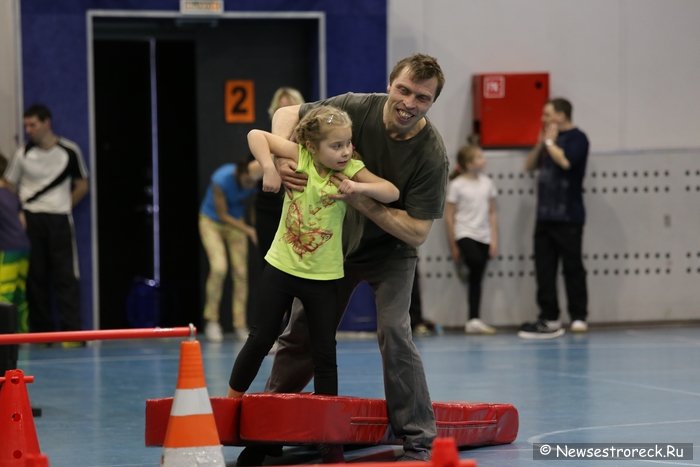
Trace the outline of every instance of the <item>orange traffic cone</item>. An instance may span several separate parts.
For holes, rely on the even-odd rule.
[[[434,467],[456,467],[460,461],[454,438],[436,438],[433,443],[431,457],[431,462]]]
[[[40,453],[39,444],[32,415],[32,411],[26,387],[26,382],[32,382],[34,377],[25,377],[21,370],[6,370],[4,378],[0,378],[0,437],[2,441],[0,449],[0,467],[25,467],[30,465],[36,467],[49,467],[48,457]]]
[[[225,467],[223,453],[205,381],[200,345],[197,340],[182,341],[177,385],[165,436],[163,453],[161,459],[161,466],[170,467],[214,467],[218,466]]]

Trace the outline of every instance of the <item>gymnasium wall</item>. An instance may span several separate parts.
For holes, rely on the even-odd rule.
[[[90,160],[89,80],[88,72],[86,16],[87,10],[118,11],[179,11],[180,0],[100,0],[48,2],[44,0],[23,0],[19,3],[21,36],[21,78],[24,103],[44,102],[52,109],[56,131],[77,142],[83,150],[85,160]],[[227,0],[225,4],[225,12],[304,11],[322,12],[325,16],[326,32],[327,94],[337,94],[350,89],[361,91],[380,91],[385,88],[386,50],[386,2],[382,0],[355,0],[351,2],[337,2],[317,0]],[[93,327],[93,282],[92,277],[93,257],[90,200],[79,204],[74,212],[81,271],[81,299],[84,327]],[[2,9],[0,23],[18,32],[8,9]]]
[[[430,116],[442,133],[451,161],[471,130],[472,104],[470,81],[472,74],[494,72],[550,72],[550,94],[567,96],[574,103],[574,121],[590,136],[592,153],[585,183],[588,221],[584,236],[585,265],[588,271],[591,322],[653,321],[700,318],[700,291],[697,286],[700,271],[700,206],[700,92],[696,89],[700,74],[700,52],[689,44],[700,43],[700,2],[689,0],[531,0],[525,3],[517,0],[404,0],[389,2],[389,64],[417,49],[438,57],[448,81]],[[490,263],[485,281],[482,311],[486,320],[509,326],[536,317],[532,251],[535,199],[535,181],[522,171],[525,151],[507,151],[486,151],[488,170],[500,190],[498,199],[502,244],[500,257]],[[447,326],[462,326],[466,316],[466,288],[457,277],[446,246],[444,226],[439,220],[421,251],[420,269],[425,315]],[[563,316],[567,320],[565,301],[560,287]]]
[[[700,316],[694,304],[700,302],[697,281],[698,220],[697,161],[700,154],[700,95],[696,84],[700,79],[700,30],[696,25],[700,12],[700,3],[695,0],[474,0],[389,0],[387,17],[375,9],[376,2],[347,2],[315,1],[294,2],[270,1],[226,2],[226,10],[269,9],[325,10],[339,22],[327,25],[329,40],[337,46],[328,50],[328,93],[385,88],[386,70],[404,55],[421,50],[438,57],[447,75],[447,86],[431,111],[432,120],[441,131],[451,158],[471,130],[470,76],[476,72],[549,71],[551,94],[568,96],[574,103],[574,121],[589,134],[592,145],[592,157],[586,182],[589,219],[585,240],[591,289],[591,316],[594,321],[636,321]],[[86,135],[85,58],[79,42],[85,38],[84,8],[117,8],[177,9],[178,1],[61,2],[60,12],[53,2],[23,0],[22,9],[30,12],[23,34],[55,34],[63,39],[23,42],[25,100],[51,94],[68,95],[77,87],[76,99],[60,106],[61,125],[75,123],[77,128],[60,128],[67,134]],[[503,259],[492,262],[484,296],[485,314],[492,308],[496,324],[516,324],[535,315],[533,279],[508,280],[508,274],[529,274],[534,197],[517,191],[534,189],[531,179],[519,179],[524,152],[487,152],[489,171],[503,192],[499,198],[504,242],[510,242]],[[429,315],[447,324],[458,321],[451,310],[463,291],[459,282],[422,278],[425,307]],[[421,267],[428,273],[427,258],[445,258],[444,232],[439,221],[421,252]],[[1,121],[17,121],[15,110],[4,105],[14,93],[11,82],[0,80]],[[15,31],[10,8],[0,8],[0,31]],[[49,59],[57,68],[48,70],[47,59],[75,48],[71,61]],[[592,174],[606,172],[607,193],[591,192],[604,178]],[[661,192],[629,194],[635,184],[638,190],[660,188]],[[389,20],[387,42],[377,39],[382,28]],[[64,78],[67,72],[79,76],[79,86]],[[629,175],[623,180],[617,164],[625,165]],[[671,207],[670,228],[662,226]],[[85,211],[76,216],[85,226]],[[8,73],[3,57],[2,77]],[[45,81],[52,82],[52,89],[41,85]],[[614,170],[618,174],[615,182],[610,182]],[[665,272],[670,259],[671,274]]]
[[[587,224],[584,231],[584,261],[587,271],[590,322],[598,323],[699,319],[700,243],[697,239],[700,226],[700,150],[642,150],[621,154],[593,154],[589,161],[585,189]],[[486,170],[497,186],[500,241],[499,255],[490,261],[484,281],[481,315],[485,321],[500,325],[514,325],[536,317],[533,242],[536,180],[523,170],[522,154],[504,153],[489,155]],[[462,326],[466,320],[467,306],[466,285],[459,277],[446,245],[445,225],[441,219],[435,224],[428,240],[422,248],[419,266],[421,277],[423,310],[426,317],[446,326]],[[560,279],[559,300],[564,322],[568,322],[564,285]]]

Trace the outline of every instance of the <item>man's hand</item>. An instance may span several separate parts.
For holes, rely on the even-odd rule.
[[[289,159],[279,157],[275,159],[275,164],[282,183],[284,185],[287,195],[291,197],[291,192],[296,191],[303,192],[306,186],[308,178],[306,174],[296,172],[297,164],[293,161]]]
[[[555,123],[551,123],[547,125],[546,125],[543,130],[543,136],[545,141],[550,140],[555,142],[558,135],[558,127]]]

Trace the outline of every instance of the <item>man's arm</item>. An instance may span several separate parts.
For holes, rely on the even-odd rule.
[[[433,223],[432,219],[426,220],[416,219],[411,216],[404,210],[389,207],[363,195],[354,195],[346,198],[346,201],[386,232],[414,247],[418,247],[425,241]]]
[[[287,139],[291,138],[294,129],[300,120],[299,115],[300,105],[282,107],[275,112],[272,121],[272,133]],[[287,194],[291,196],[291,191],[303,191],[307,183],[307,175],[295,172],[297,167],[296,162],[285,159],[275,158],[275,164]]]
[[[556,142],[553,140],[548,140],[545,144],[546,150],[553,161],[560,167],[565,170],[569,169],[571,165],[563,149],[556,145]]]
[[[455,263],[459,263],[460,259],[460,253],[456,241],[454,227],[455,229],[455,224],[456,204],[448,201],[445,205],[444,217],[446,234],[452,258]]]
[[[293,105],[279,108],[273,116],[272,123],[272,133],[290,140],[293,131],[300,119],[299,118],[300,105]]]
[[[85,178],[73,179],[73,188],[71,194],[72,206],[75,206],[85,197],[89,190],[89,181]]]
[[[564,149],[556,145],[558,130],[556,124],[550,124],[543,129],[539,136],[536,146],[531,150],[526,159],[525,168],[528,172],[536,169],[538,155],[541,153],[543,147],[556,165],[565,170],[570,169],[571,164],[565,153]]]

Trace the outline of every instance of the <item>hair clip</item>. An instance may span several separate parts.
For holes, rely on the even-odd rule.
[[[327,118],[326,123],[329,125],[331,125],[335,116],[335,114],[332,114]]]

